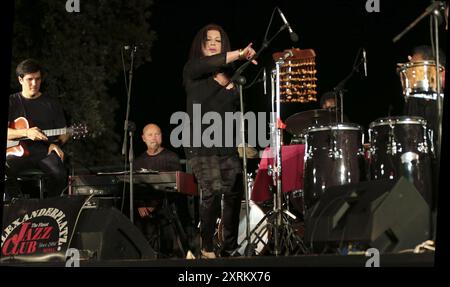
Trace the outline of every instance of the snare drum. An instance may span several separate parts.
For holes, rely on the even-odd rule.
[[[412,97],[432,99],[436,99],[437,88],[436,75],[436,66],[434,61],[418,61],[416,62],[410,62],[405,64],[399,69],[400,77],[403,89],[403,93],[405,97]],[[440,65],[440,74],[442,80],[442,73],[445,69]],[[443,91],[444,83],[441,79],[441,91]]]
[[[390,179],[395,180],[403,176],[412,182],[428,203],[431,202],[432,181],[431,174],[431,155],[433,151],[433,147],[427,127],[426,121],[420,117],[412,117],[402,116],[400,117],[388,117],[379,119],[371,123],[369,127],[370,155],[371,159],[370,166],[370,174],[372,179]]]
[[[325,189],[331,186],[342,185],[350,183],[357,183],[365,178],[364,166],[363,137],[362,129],[359,125],[348,123],[340,123],[328,126],[314,127],[308,129],[306,135],[306,142],[304,174],[304,194],[305,212],[307,212],[320,198]]]

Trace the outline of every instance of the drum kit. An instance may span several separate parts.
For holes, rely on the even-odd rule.
[[[436,100],[438,124],[434,131],[423,117],[409,115],[379,118],[371,122],[367,131],[369,141],[366,141],[363,127],[346,119],[343,112],[343,101],[344,85],[362,64],[366,70],[365,49],[360,49],[363,59],[359,63],[355,60],[352,72],[334,88],[335,100],[340,100],[340,110],[319,109],[301,112],[288,117],[284,125],[281,119],[280,113],[281,103],[306,103],[316,101],[316,83],[315,54],[314,50],[301,50],[295,48],[272,54],[275,66],[271,74],[271,92],[272,114],[270,121],[271,148],[270,153],[273,160],[265,172],[271,179],[273,198],[273,209],[268,212],[263,212],[258,202],[251,201],[247,195],[245,204],[246,212],[241,212],[241,223],[239,227],[239,254],[249,254],[248,250],[253,248],[253,254],[258,255],[268,251],[275,255],[312,252],[303,242],[301,237],[292,226],[292,219],[296,218],[287,209],[286,197],[282,197],[282,136],[285,128],[293,137],[291,144],[302,144],[304,152],[303,169],[300,173],[303,186],[303,190],[292,190],[301,200],[301,211],[305,220],[311,215],[325,192],[330,187],[382,179],[398,180],[403,176],[412,183],[431,207],[433,198],[432,161],[437,158],[437,169],[439,169],[442,113],[442,96],[445,68],[439,65],[438,21],[435,16],[435,61],[428,60],[416,60],[399,65],[398,71],[406,103],[411,98],[426,100]],[[426,11],[400,34],[393,39],[394,44],[425,16],[435,12],[440,3],[433,1]],[[247,181],[247,187],[253,194],[259,190],[250,175]]]
[[[371,122],[367,131],[369,141],[365,141],[365,132],[362,126],[342,119],[337,110],[317,109],[297,113],[286,118],[286,131],[299,140],[295,143],[305,145],[303,173],[303,190],[301,190],[302,213],[305,218],[311,213],[323,194],[330,187],[365,181],[384,179],[399,180],[402,176],[411,181],[430,205],[432,198],[432,177],[431,166],[434,155],[433,132],[423,117],[409,116],[383,117]],[[278,221],[272,217],[278,213],[285,214],[284,208],[286,203],[275,202],[278,193],[274,192],[274,209],[268,213],[263,212],[257,203],[250,201],[250,226],[252,230],[250,238],[245,238],[245,213],[241,211],[241,223],[239,227],[239,243],[240,253],[243,254],[248,242],[253,243],[254,255],[264,253],[277,231],[274,227],[279,224],[284,226],[284,232],[292,232],[292,228],[285,229],[291,220]],[[409,97],[432,99],[436,92],[436,68],[433,61],[405,63],[399,70],[405,100]],[[308,96],[300,92],[296,100],[294,93],[288,92],[286,84],[278,86],[285,90],[283,101],[304,102],[308,100]],[[253,192],[253,179],[249,177],[249,192]],[[280,244],[291,244],[292,242],[278,238]],[[284,71],[293,66],[292,61],[288,61]],[[257,155],[254,150],[250,150],[251,154]],[[277,186],[276,177],[273,185]],[[298,238],[293,238],[299,245]],[[300,248],[304,254],[307,250]]]
[[[331,121],[337,118],[325,110],[312,110],[293,115],[287,119],[287,131],[294,134],[299,134],[304,138],[305,148],[304,175],[304,209],[307,213],[317,202],[328,187],[353,183],[369,180],[388,179],[397,180],[402,176],[411,181],[427,202],[431,205],[432,197],[432,176],[431,172],[432,160],[435,156],[433,131],[428,127],[425,118],[414,116],[381,117],[370,123],[368,131],[368,143],[364,139],[364,132],[361,126],[354,123]],[[405,98],[414,97],[425,99],[429,99],[436,96],[436,69],[433,61],[413,62],[402,65],[400,72],[403,91]]]

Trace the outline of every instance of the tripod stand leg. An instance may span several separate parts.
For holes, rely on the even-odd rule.
[[[171,208],[172,212],[173,228],[176,234],[177,242],[180,249],[184,258],[186,254],[185,247],[188,247],[189,250],[188,242],[186,234],[183,227],[182,227],[178,214],[176,210],[176,207],[174,203],[172,203]]]
[[[187,241],[185,233],[183,228],[182,228],[180,220],[177,213],[175,204],[173,203],[169,204],[166,194],[163,200],[163,208],[164,216],[168,222],[169,227],[170,226],[176,241],[178,247],[180,251],[183,258],[186,256],[185,246],[187,246]],[[161,248],[161,243],[160,246]]]
[[[238,246],[232,254],[234,254],[239,251],[246,242],[244,254],[247,256],[251,256],[255,254],[254,253],[253,251],[257,248],[256,247],[255,243],[262,243],[266,246],[266,242],[264,242],[264,238],[260,235],[261,231],[267,230],[264,226],[262,227],[263,224],[267,224],[266,219],[274,212],[272,211],[268,212],[270,213],[265,214],[255,226],[249,233],[242,241],[238,242]],[[256,237],[253,239],[252,241],[252,237]]]

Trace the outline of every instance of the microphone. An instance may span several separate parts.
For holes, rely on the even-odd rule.
[[[263,83],[264,91],[264,95],[266,95],[267,88],[266,87],[267,78],[265,77],[267,77],[266,74],[266,69],[264,66],[263,75]]]
[[[434,10],[432,12],[433,15],[437,18],[438,22],[438,26],[440,26],[444,21],[445,16],[446,4],[443,2],[445,1],[436,1]],[[444,18],[443,16],[441,12],[444,12]]]
[[[367,76],[367,63],[366,52],[364,48],[363,48],[362,52],[363,58],[364,74],[366,78]]]
[[[277,9],[284,23],[287,27],[289,31],[290,35],[291,41],[296,42],[298,41],[298,36],[293,30],[288,22],[285,17],[281,10],[277,7]]]

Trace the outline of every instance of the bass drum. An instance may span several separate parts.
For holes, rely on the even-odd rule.
[[[268,242],[269,234],[268,223],[266,219],[263,220],[265,214],[254,202],[250,201],[249,206],[249,210],[251,239],[251,243],[255,245],[254,255],[261,255],[265,252]],[[244,255],[248,242],[246,238],[247,234],[246,233],[247,226],[246,213],[246,206],[244,200],[241,205],[240,218],[238,236],[238,252],[242,255]],[[220,221],[218,228],[218,232],[217,232],[219,244],[222,245],[223,243],[223,225]],[[256,228],[257,224],[259,226]]]

